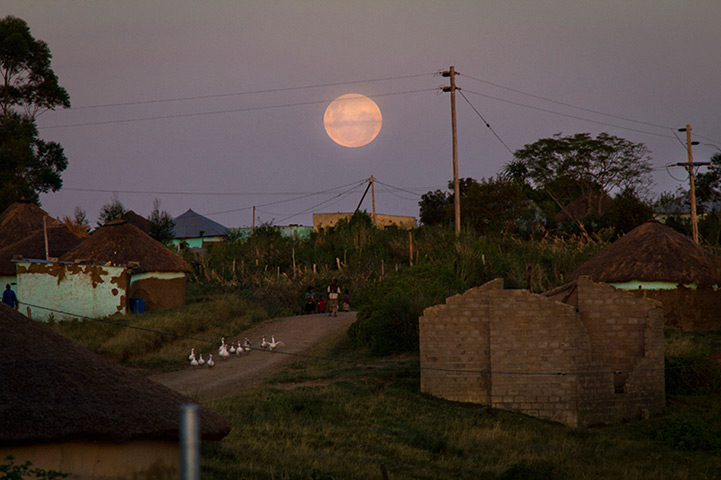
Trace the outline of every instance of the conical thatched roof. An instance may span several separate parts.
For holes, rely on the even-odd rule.
[[[34,232],[24,239],[0,249],[0,275],[5,275],[10,276],[15,275],[16,270],[15,265],[12,261],[13,256],[19,255],[27,259],[45,259],[45,235],[43,229]],[[50,257],[58,258],[74,248],[82,242],[88,235],[82,236],[72,232],[63,224],[47,228],[48,244],[48,253]]]
[[[103,265],[109,262],[114,265],[126,265],[132,262],[138,262],[140,266],[140,271],[151,272],[191,272],[191,267],[187,262],[133,225],[123,220],[114,220],[93,232],[91,236],[75,248],[61,257],[61,261],[73,262],[80,260]]]
[[[176,238],[194,238],[216,236],[222,236],[227,235],[228,228],[206,217],[195,212],[189,208],[186,212],[173,219],[174,223],[174,233]]]
[[[132,209],[123,214],[122,219],[133,225],[134,225],[144,232],[149,234],[153,224],[151,221],[144,217],[136,213]]]
[[[685,284],[695,284],[699,286],[721,285],[721,259],[709,253],[686,236],[656,221],[648,221],[628,233],[603,250],[597,255],[579,267],[569,276],[569,280],[574,280],[583,275],[588,275],[595,281],[614,283],[633,281],[658,281]]]
[[[26,318],[5,305],[0,305],[0,379],[0,444],[13,445],[67,441],[116,442],[144,439],[178,440],[179,436],[179,407],[192,401],[180,394],[120,366],[108,361],[55,332],[46,326]],[[207,440],[219,440],[230,432],[230,424],[225,418],[201,406],[200,411],[201,437]]]
[[[58,223],[38,206],[28,201],[18,201],[7,208],[0,216],[0,249],[25,238],[30,234],[35,231],[43,229],[43,218],[46,217],[48,225],[54,225]]]

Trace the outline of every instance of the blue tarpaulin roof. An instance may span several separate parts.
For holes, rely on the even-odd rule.
[[[191,208],[186,212],[173,219],[175,224],[174,231],[176,238],[194,238],[218,236],[223,236],[227,234],[227,228],[219,223],[212,220],[195,212]]]

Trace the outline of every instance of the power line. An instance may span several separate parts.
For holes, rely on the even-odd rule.
[[[335,200],[339,201],[342,196],[349,194],[357,189],[363,185],[364,181],[345,191],[338,194],[334,197],[328,200],[319,203],[301,211],[283,218],[278,221],[279,223],[287,220],[294,217],[310,211],[316,208],[324,205]]]
[[[251,107],[204,112],[199,112],[134,118],[130,119],[89,122],[69,124],[54,125],[39,127],[41,129],[49,129],[104,125],[130,123],[142,121],[164,120],[169,119],[183,118],[245,112],[266,110],[291,107],[330,103],[333,99],[329,100],[321,100],[261,106],[257,107]],[[369,95],[370,98],[377,98],[398,95],[435,91],[438,90],[435,88],[428,89],[410,90],[383,94]]]
[[[463,93],[462,89],[458,89],[458,92],[471,107],[479,117],[484,122],[486,126],[493,134],[499,141],[509,152],[513,157],[514,153],[495,131],[471,102],[467,98]]]
[[[280,204],[302,199],[313,196],[331,193],[336,193],[333,191],[353,185],[354,186],[362,184],[367,181],[365,178],[364,180],[351,183],[326,190],[318,192],[311,193],[288,199],[276,201],[258,205],[255,207],[262,207]],[[241,211],[248,210],[253,207],[242,207],[242,208],[203,214],[207,216],[216,215]]]
[[[672,139],[676,139],[676,137],[648,131],[618,125],[569,114],[559,112],[514,101],[501,98],[477,92],[466,90],[465,91],[472,94],[499,101],[543,112],[592,123],[636,132],[649,135]]]
[[[270,89],[218,94],[204,95],[163,99],[128,102],[124,102],[73,107],[65,110],[71,111],[74,110],[113,107],[140,105],[164,103],[204,99],[222,98],[236,96],[241,96],[257,94],[274,93],[289,91],[345,85],[376,82],[430,76],[434,75],[434,73],[425,73],[423,74],[417,74],[387,77],[381,78],[329,83]]]

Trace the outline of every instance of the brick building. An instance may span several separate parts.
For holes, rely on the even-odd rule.
[[[504,290],[501,278],[447,299],[446,303],[426,308],[420,320],[421,391],[450,400],[478,403],[561,422],[576,427],[615,422],[660,410],[665,404],[663,316],[659,302],[638,297],[581,276],[574,282],[542,295],[534,294],[526,290]]]

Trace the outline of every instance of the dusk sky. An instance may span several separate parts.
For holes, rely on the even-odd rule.
[[[27,21],[34,37],[50,44],[54,70],[71,97],[72,109],[46,113],[38,119],[41,138],[60,142],[69,160],[61,192],[41,195],[42,207],[53,216],[72,215],[76,206],[83,208],[94,226],[100,209],[116,194],[125,207],[147,217],[157,197],[162,208],[177,217],[189,208],[229,227],[251,226],[254,204],[257,222],[312,225],[312,212],[354,211],[362,196],[368,176],[376,177],[376,208],[379,213],[417,216],[420,194],[445,186],[452,177],[450,94],[438,92],[449,80],[436,74],[452,65],[460,74],[455,81],[469,102],[457,95],[459,176],[479,179],[496,176],[518,148],[557,133],[605,132],[644,144],[651,150],[656,194],[688,183],[685,170],[664,165],[686,161],[685,135],[676,129],[692,125],[695,161],[705,161],[721,149],[721,2],[717,0],[512,0],[484,1],[364,0],[284,1],[96,0],[90,1],[2,0],[0,16],[14,15]],[[346,148],[333,142],[322,127],[325,108],[335,97],[353,92],[371,97],[381,109],[384,124],[376,139],[364,147]],[[361,207],[371,211],[370,193]]]

